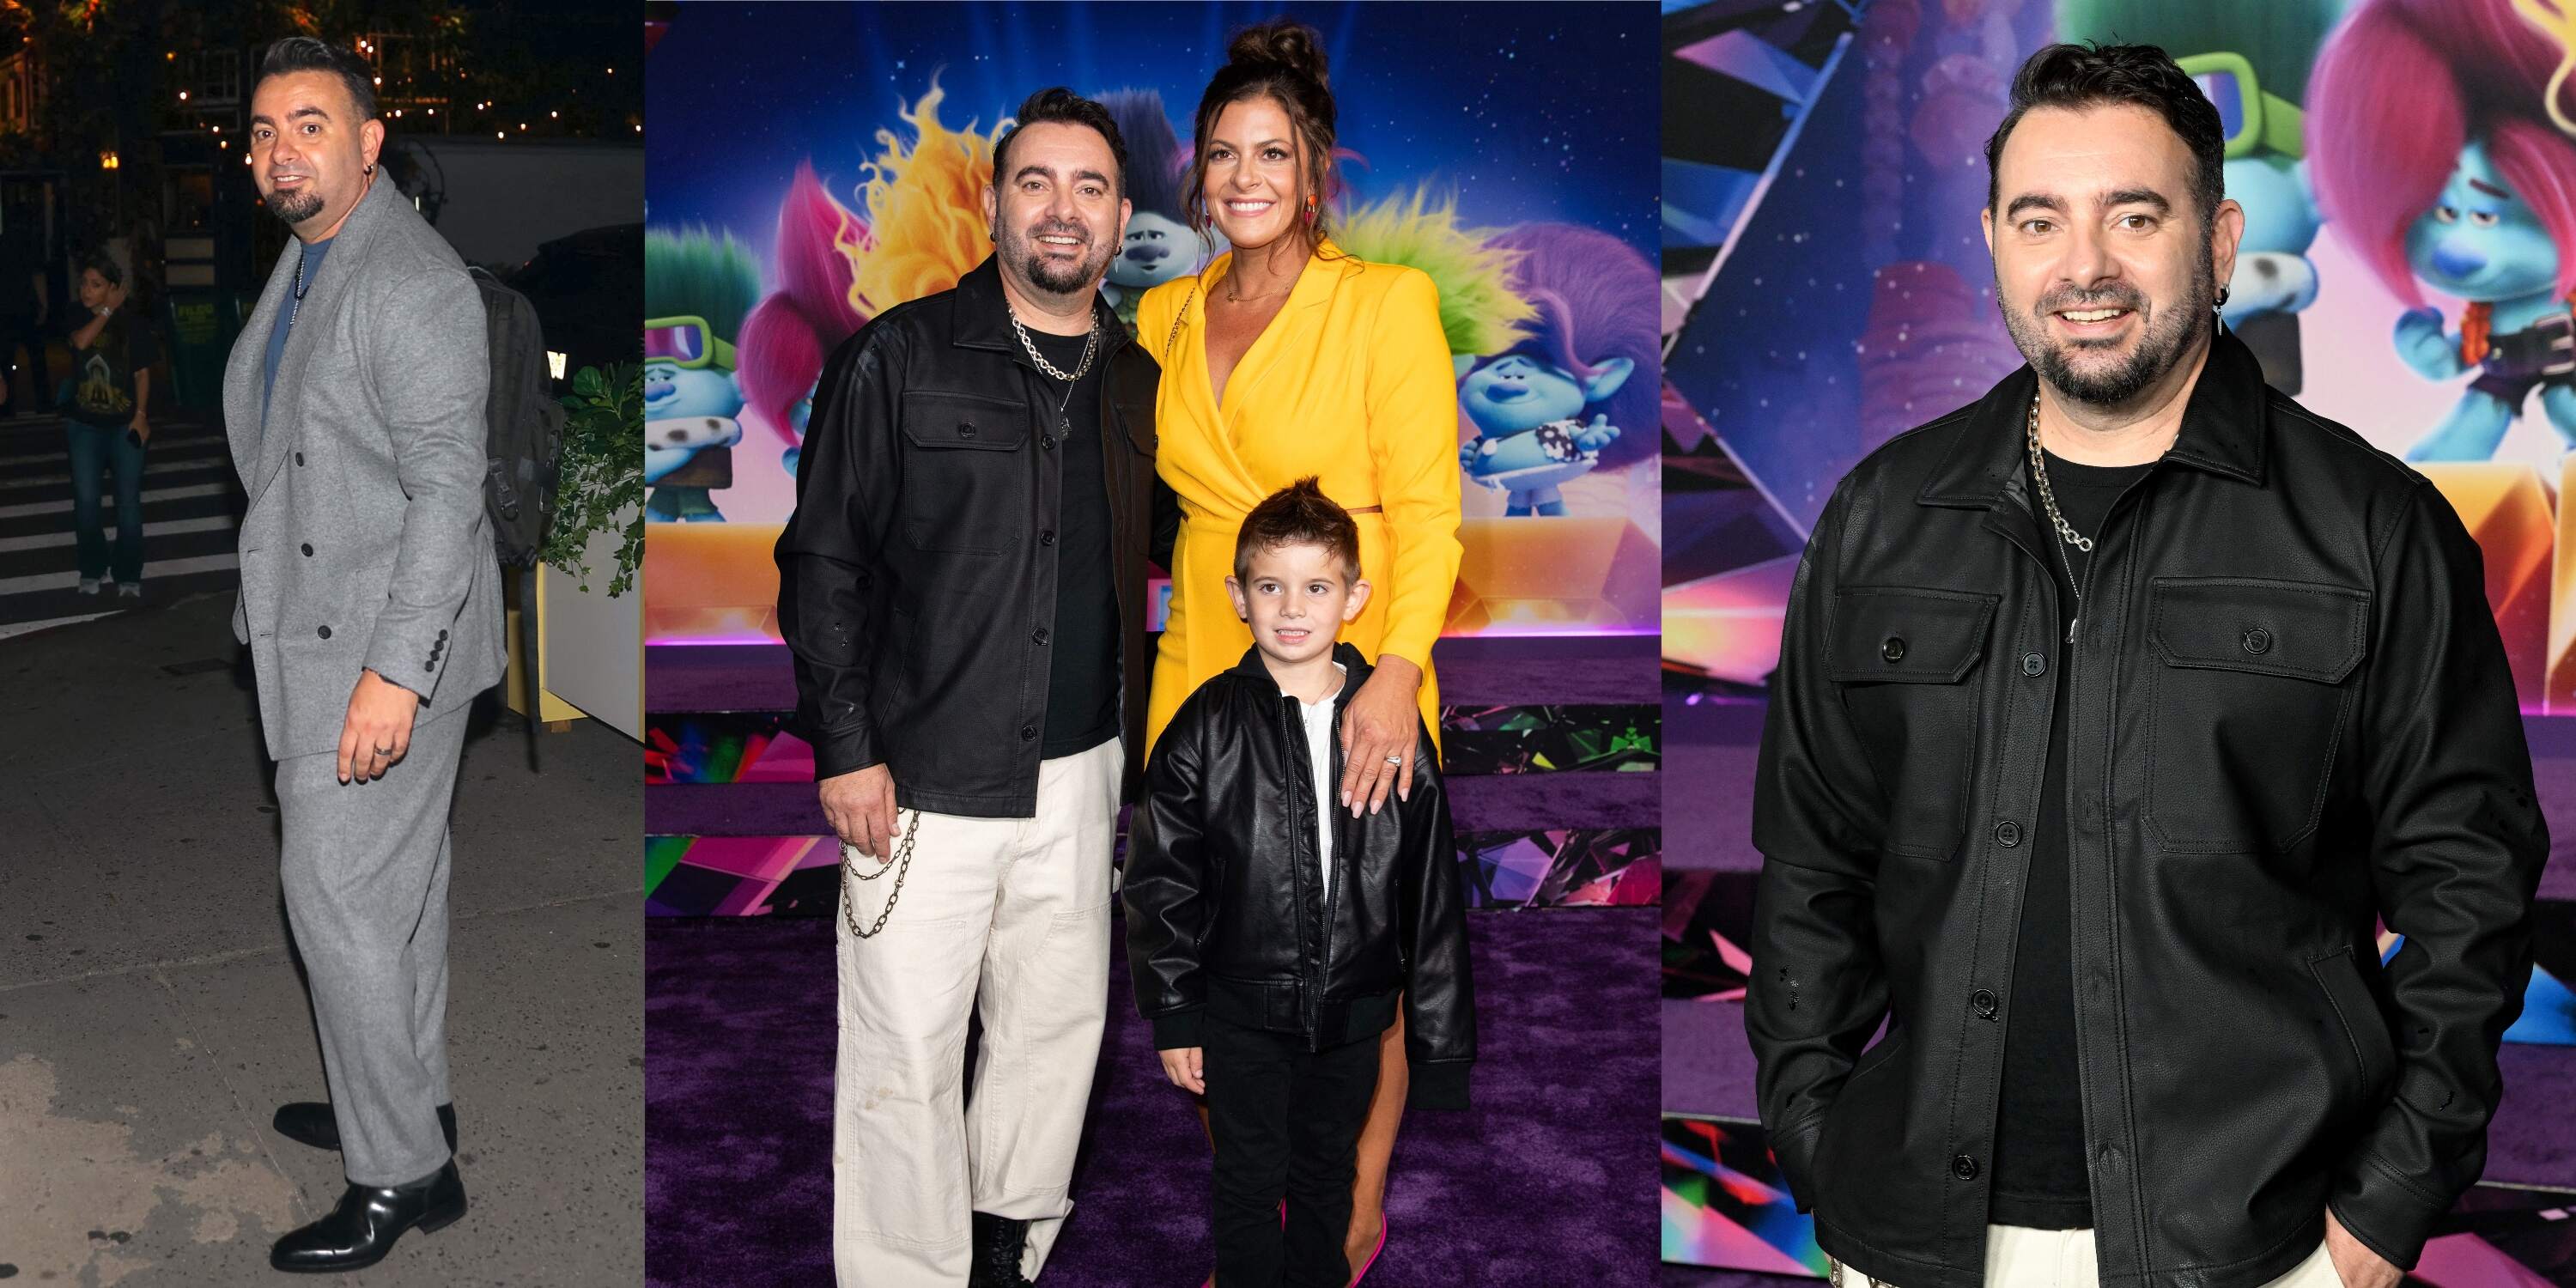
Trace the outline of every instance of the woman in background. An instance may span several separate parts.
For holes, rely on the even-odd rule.
[[[128,314],[122,269],[104,253],[93,253],[81,262],[77,293],[87,319],[68,334],[73,366],[72,397],[65,408],[73,489],[80,594],[95,595],[111,575],[120,597],[140,598],[143,564],[141,492],[145,450],[151,431],[148,419],[149,369],[158,352],[151,329]],[[117,533],[112,558],[102,525],[100,475],[111,466],[114,471]]]

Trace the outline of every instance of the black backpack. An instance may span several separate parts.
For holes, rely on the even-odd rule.
[[[520,569],[521,643],[529,690],[527,717],[530,767],[536,767],[543,690],[535,570],[555,510],[565,410],[552,394],[539,319],[528,299],[478,267],[471,272],[486,311],[490,377],[487,405],[486,508],[500,565]]]
[[[507,567],[533,568],[554,512],[565,411],[552,395],[540,322],[528,299],[479,268],[472,273],[486,311],[491,376],[487,402],[487,469],[485,499],[499,561]]]

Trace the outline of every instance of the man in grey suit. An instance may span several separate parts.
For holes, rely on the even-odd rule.
[[[280,1134],[342,1153],[348,1185],[332,1214],[277,1241],[273,1267],[324,1273],[373,1265],[407,1228],[438,1229],[464,1213],[444,1050],[449,814],[471,699],[504,673],[497,566],[482,504],[489,369],[480,296],[457,256],[376,171],[384,134],[365,65],[317,40],[291,37],[268,48],[253,95],[251,169],[265,202],[296,234],[231,353],[224,390],[227,434],[250,503],[241,527],[236,636],[250,648],[282,822],[281,878],[292,931],[306,967],[331,1099],[279,1108]]]

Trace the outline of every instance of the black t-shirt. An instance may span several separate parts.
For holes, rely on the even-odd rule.
[[[148,369],[158,356],[157,341],[150,326],[121,307],[110,315],[87,347],[73,347],[74,398],[67,414],[90,425],[123,426],[131,421],[136,405],[134,372]],[[66,344],[70,348],[70,336],[90,321],[86,314],[66,329]]]
[[[1062,467],[1060,530],[1056,532],[1057,586],[1053,626],[1049,629],[1049,695],[1042,739],[1042,759],[1072,755],[1098,746],[1119,733],[1119,620],[1111,566],[1110,532],[1100,411],[1109,336],[1103,332],[1089,368],[1067,395],[1067,383],[1039,373],[1048,403],[1040,418],[1056,439]],[[1081,366],[1086,336],[1058,336],[1032,329],[1028,332],[1042,354],[1058,369],[1071,374]]]
[[[2033,836],[2011,987],[1988,1221],[2049,1230],[2093,1227],[2075,1030],[2065,770],[2067,750],[2067,626],[2077,613],[2076,582],[2084,577],[2090,555],[2065,542],[2050,523],[2034,482],[2026,481],[2033,518],[2049,556],[2060,605],[2056,670],[2057,718],[2053,721],[2037,827]],[[2097,540],[2118,497],[2154,466],[2093,467],[2069,462],[2050,454],[2044,462],[2059,510],[2079,535]]]

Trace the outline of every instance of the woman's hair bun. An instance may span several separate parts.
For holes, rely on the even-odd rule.
[[[1328,87],[1328,62],[1321,46],[1320,33],[1312,26],[1284,17],[1250,26],[1236,33],[1228,44],[1228,59],[1235,64],[1273,64],[1313,81],[1319,87]]]

